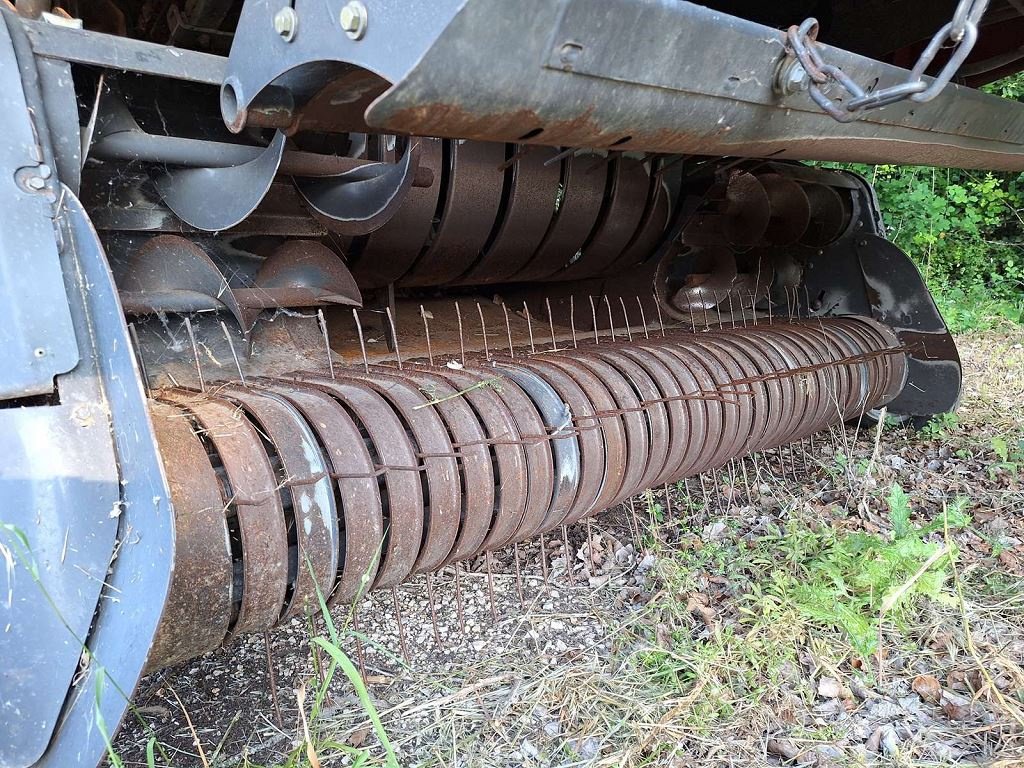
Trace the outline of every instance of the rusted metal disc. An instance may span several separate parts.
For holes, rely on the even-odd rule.
[[[685,403],[678,399],[682,394],[678,381],[664,363],[648,350],[632,346],[622,346],[616,351],[631,358],[641,365],[656,384],[661,398],[665,399],[664,406],[668,418],[669,430],[669,442],[663,474],[653,483],[656,485],[674,481],[678,478],[692,435]]]
[[[477,551],[497,549],[511,541],[518,530],[526,513],[529,493],[525,447],[521,441],[521,434],[511,411],[489,382],[494,378],[445,368],[437,368],[430,371],[449,382],[475,412],[491,444],[494,497],[494,510],[490,526],[485,539]]]
[[[625,471],[628,450],[623,422],[617,415],[604,415],[597,418],[604,443],[605,471],[599,497],[594,506],[595,511],[601,511],[613,505],[625,486]],[[558,366],[575,380],[592,404],[595,412],[609,414],[618,407],[608,388],[598,375],[578,361],[574,350],[573,356],[550,355],[545,357],[545,362]],[[587,420],[580,426],[588,426],[594,422]]]
[[[734,405],[726,404],[726,408],[733,410],[739,421],[739,455],[749,452],[755,440],[759,439],[766,425],[768,414],[768,397],[762,384],[747,383],[723,387],[723,394],[733,399]],[[718,351],[716,357],[721,360],[728,360],[727,366],[732,374],[736,370],[728,365],[737,366],[740,376],[736,379],[747,379],[761,375],[763,366],[757,365],[749,349],[739,340],[726,335],[726,331],[722,330],[714,334],[707,334],[701,343]]]
[[[751,453],[758,451],[772,444],[775,436],[781,434],[782,410],[786,402],[784,386],[777,378],[771,377],[755,385],[755,406],[761,427],[755,429],[748,449]],[[786,363],[771,344],[757,343],[757,337],[752,338],[741,329],[723,331],[720,337],[728,340],[747,352],[747,356],[756,371],[756,376],[765,376],[784,369]]]
[[[776,378],[783,388],[785,403],[792,404],[783,410],[782,430],[773,442],[777,445],[796,440],[808,422],[825,403],[824,375],[790,374],[786,371],[811,364],[814,359],[805,349],[806,344],[792,334],[790,324],[777,324],[765,330],[765,343],[770,345],[783,359],[784,363]]]
[[[908,373],[908,356],[905,351],[878,358],[884,362],[885,369],[888,374],[888,382],[881,395],[882,400],[887,403],[896,397],[903,389],[906,384]],[[880,348],[897,348],[901,346],[900,339],[892,329],[871,318],[863,317],[849,317],[844,319],[864,329],[876,338]]]
[[[624,475],[621,492],[611,504],[619,503],[640,490],[640,482],[648,470],[649,444],[646,420],[639,408],[639,400],[622,373],[606,362],[593,354],[589,348],[574,350],[574,358],[598,376],[611,394],[615,402],[615,409],[622,412],[614,418],[621,420],[626,436],[626,455]]]
[[[420,461],[402,423],[386,400],[362,382],[334,380],[325,377],[303,374],[302,379],[334,397],[347,408],[353,418],[376,465],[382,470],[380,487],[384,512],[384,540],[381,561],[374,587],[394,587],[409,576],[419,555],[424,523],[424,503],[422,491]]]
[[[665,234],[669,223],[670,205],[670,195],[664,181],[652,165],[651,188],[648,202],[638,227],[630,241],[624,248],[621,255],[604,271],[606,275],[612,276],[639,265],[651,258]]]
[[[839,192],[831,186],[817,183],[802,183],[803,189],[808,199],[810,215],[809,224],[799,242],[812,247],[822,247],[836,241],[844,232],[850,223],[851,213]]]
[[[480,551],[490,529],[495,508],[495,482],[491,457],[486,443],[487,437],[480,419],[466,399],[450,383],[440,376],[421,370],[410,370],[407,366],[402,375],[417,386],[424,395],[433,400],[448,429],[458,457],[462,504],[461,519],[457,540],[445,563],[470,557]]]
[[[554,491],[554,463],[545,425],[536,407],[528,395],[511,379],[496,369],[475,368],[468,364],[465,369],[489,380],[497,379],[498,386],[493,389],[508,407],[512,414],[524,443],[524,450],[527,461],[526,473],[529,491],[526,512],[514,537],[517,541],[531,537],[533,531],[541,531],[551,507]]]
[[[232,555],[219,482],[202,443],[184,411],[162,403],[152,403],[150,409],[155,436],[162,456],[171,496],[175,532],[174,565],[172,579],[160,624],[149,655],[148,668],[155,669],[190,659],[218,646],[226,637],[233,609],[233,570]]]
[[[330,596],[330,603],[346,604],[358,599],[374,582],[380,560],[383,537],[383,514],[376,470],[358,429],[342,405],[328,394],[302,382],[274,379],[259,383],[287,399],[301,412],[317,435],[337,488],[337,507],[341,515],[339,522],[340,554],[334,591]]]
[[[408,191],[402,205],[394,216],[381,227],[369,235],[353,268],[353,274],[360,285],[366,288],[382,287],[400,280],[413,265],[429,237],[442,183],[443,151],[441,138],[416,138],[420,146],[420,167],[429,169],[435,179],[430,187],[412,187]],[[394,162],[394,157],[380,157],[384,161]]]
[[[685,452],[671,479],[676,480],[696,473],[699,462],[705,454],[705,447],[711,445],[710,418],[707,401],[702,398],[695,397],[679,402],[685,413],[688,438]],[[663,339],[652,339],[637,343],[637,347],[642,349],[657,358],[674,378],[680,394],[687,397],[701,395],[702,385],[688,368],[680,363],[679,359],[667,349]]]
[[[585,392],[567,372],[539,357],[525,360],[517,359],[516,365],[535,371],[545,379],[568,405],[573,418],[573,423],[579,431],[578,439],[580,454],[580,478],[576,499],[561,522],[567,524],[575,522],[593,511],[604,483],[605,467],[605,448],[600,426],[593,416],[595,409]]]
[[[757,176],[769,197],[771,216],[763,237],[767,243],[778,246],[795,244],[805,233],[810,221],[810,205],[805,191],[798,182],[776,173],[764,173]]]
[[[791,442],[798,438],[805,423],[812,418],[818,404],[818,399],[822,391],[820,387],[809,387],[798,377],[807,375],[787,375],[786,371],[810,364],[810,358],[802,350],[801,343],[787,330],[791,327],[786,324],[776,324],[768,328],[759,328],[758,331],[764,333],[764,344],[770,344],[782,356],[785,364],[778,377],[784,392],[784,402],[789,404],[783,411],[782,429],[776,437],[775,445]]]
[[[496,142],[445,140],[445,148],[450,156],[441,181],[441,188],[446,195],[441,204],[439,223],[424,251],[410,270],[398,283],[403,286],[436,286],[454,281],[472,265],[483,248],[499,215],[505,174],[501,169],[505,160],[505,144]]]
[[[784,374],[803,364],[806,358],[799,356],[798,347],[792,338],[785,336],[783,330],[767,329],[762,327],[756,330],[747,328],[744,332],[745,338],[757,345],[771,362],[770,368],[763,373],[771,376],[767,383],[772,396],[773,415],[777,418],[773,423],[775,432],[769,433],[762,443],[764,448],[793,440],[809,413],[818,410],[820,387],[808,387],[797,377]],[[809,395],[815,394],[813,400]]]
[[[869,398],[874,407],[895,397],[903,388],[907,371],[907,359],[905,353],[891,356],[877,356],[867,361],[873,384]],[[900,346],[898,338],[892,331],[873,321],[857,318],[838,318],[835,322],[837,331],[850,333],[858,338],[862,352]]]
[[[695,214],[685,228],[683,240],[688,245],[718,245],[749,246],[756,245],[763,237],[770,219],[770,204],[767,192],[757,177],[746,171],[734,170],[726,181],[717,184],[708,189],[707,198],[717,204]]]
[[[882,363],[877,359],[839,364],[836,367],[847,373],[851,380],[848,400],[842,410],[843,419],[854,418],[871,408],[871,404],[877,397],[878,393],[885,387],[887,374],[881,369]],[[836,359],[850,358],[861,355],[874,347],[863,334],[863,329],[837,322],[834,326],[830,326],[829,341],[838,348],[834,354]]]
[[[741,170],[731,172],[727,183],[724,234],[728,243],[735,246],[752,246],[757,244],[764,235],[769,223],[771,213],[769,196],[762,182],[757,176]]]
[[[196,418],[222,467],[218,474],[226,501],[225,508],[232,539],[241,548],[241,595],[234,597],[239,606],[230,628],[232,635],[268,629],[276,624],[283,610],[288,586],[288,537],[276,477],[260,437],[241,409],[223,398],[184,390],[162,390],[157,399],[183,407]]]
[[[691,358],[691,368],[704,367],[713,383],[709,391],[722,394],[722,400],[709,400],[709,407],[713,410],[716,406],[721,410],[722,428],[718,448],[709,459],[709,466],[713,468],[721,467],[732,457],[739,453],[749,432],[749,397],[733,386],[727,386],[733,381],[744,378],[742,370],[723,349],[704,342],[700,335],[689,340],[675,340],[673,345],[676,350]],[[714,334],[709,332],[706,337],[713,338]]]
[[[833,361],[858,353],[858,349],[851,339],[843,338],[834,328],[825,333],[813,328],[810,323],[794,322],[788,326],[787,333],[802,340],[802,348],[814,351],[813,357],[821,366],[813,378],[801,373],[794,378],[804,391],[814,384],[821,397],[821,402],[816,424],[804,425],[804,432],[818,431],[827,422],[848,411],[855,403],[851,399],[866,383],[855,366],[837,365]]]
[[[529,369],[512,362],[497,364],[502,372],[518,384],[531,399],[542,417],[547,433],[552,438],[548,441],[554,464],[554,487],[550,505],[539,533],[560,526],[568,515],[576,498],[580,477],[580,451],[573,421],[573,414],[554,388],[544,379]]]
[[[433,571],[447,561],[457,538],[462,510],[460,473],[449,434],[444,422],[427,397],[400,372],[390,375],[378,366],[370,374],[364,375],[350,371],[342,378],[360,382],[373,389],[388,401],[404,424],[414,443],[418,458],[424,466],[424,480],[423,541],[412,572],[417,573]]]
[[[677,359],[677,366],[683,366],[696,380],[699,391],[710,395],[703,401],[706,412],[705,421],[707,438],[704,448],[697,457],[697,467],[689,469],[692,475],[723,465],[726,457],[734,451],[738,440],[738,425],[718,393],[722,382],[728,381],[730,377],[722,365],[711,359],[701,359],[700,352],[694,354],[693,342],[676,336],[670,344],[665,345],[665,351]]]
[[[592,353],[617,369],[631,386],[642,408],[641,415],[646,422],[646,429],[648,436],[648,457],[647,468],[637,485],[642,490],[661,484],[661,477],[665,470],[669,449],[669,427],[668,416],[664,404],[660,402],[661,393],[654,381],[643,368],[632,359],[621,352],[627,344],[598,345],[591,349]]]
[[[526,265],[511,278],[518,283],[549,278],[561,270],[570,258],[582,248],[598,221],[608,184],[608,169],[604,158],[591,154],[570,155],[561,160],[561,185],[560,194],[553,202],[554,216],[543,240]],[[556,150],[546,150],[556,155]]]
[[[630,157],[621,156],[610,161],[609,195],[596,226],[589,239],[582,247],[579,259],[572,261],[568,260],[565,269],[558,273],[556,279],[563,280],[580,279],[602,275],[623,252],[637,230],[646,205],[650,181],[648,171],[640,161]],[[568,257],[572,258],[574,253],[568,253]]]
[[[853,403],[854,392],[859,388],[859,376],[850,366],[833,364],[833,362],[851,354],[851,348],[845,342],[841,344],[834,333],[819,335],[804,328],[797,328],[802,324],[795,322],[786,325],[785,333],[791,337],[795,334],[802,340],[795,343],[816,350],[815,358],[823,365],[816,378],[822,401],[820,418],[824,420],[833,421],[842,418],[842,414],[848,411]],[[807,375],[794,376],[794,382],[806,389]]]
[[[297,410],[279,395],[255,391],[247,387],[228,385],[219,388],[220,395],[241,405],[258,426],[261,433],[272,448],[279,462],[278,479],[286,520],[293,528],[289,537],[295,541],[294,550],[290,547],[289,578],[291,590],[282,618],[296,615],[318,604],[317,588],[325,595],[333,590],[340,548],[337,509],[328,466],[313,432]]]
[[[509,172],[511,176],[501,224],[487,248],[469,271],[455,282],[459,284],[475,285],[508,281],[527,264],[544,238],[555,212],[559,193],[560,163],[545,164],[550,157],[550,150],[534,145],[508,145],[514,152]]]

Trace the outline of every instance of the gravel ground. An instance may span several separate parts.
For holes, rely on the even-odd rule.
[[[1024,492],[1019,461],[999,455],[1002,440],[1012,452],[1024,435],[1024,332],[967,335],[958,339],[965,366],[965,398],[957,417],[920,433],[872,430],[823,437],[786,455],[796,468],[779,471],[774,453],[746,464],[752,482],[706,477],[707,496],[678,489],[644,497],[569,530],[567,548],[560,533],[519,547],[519,579],[512,549],[485,559],[408,584],[367,598],[357,609],[359,642],[345,614],[334,617],[343,631],[342,649],[363,667],[364,680],[401,765],[449,766],[692,765],[1024,765]],[[974,523],[956,534],[961,605],[928,602],[907,626],[886,630],[883,670],[868,672],[839,632],[798,621],[768,627],[768,640],[792,650],[794,659],[767,678],[757,676],[758,659],[743,656],[757,646],[748,633],[737,643],[751,586],[739,587],[727,558],[687,569],[683,582],[668,579],[666,564],[695,562],[682,557],[720,541],[756,542],[764,530],[797,518],[888,537],[882,499],[895,481],[909,492],[915,519],[929,520],[956,496],[964,496]],[[323,621],[313,616],[263,636],[248,636],[212,654],[144,679],[134,701],[141,719],[123,728],[114,746],[126,765],[144,765],[147,737],[159,740],[169,765],[311,765],[298,706],[303,691],[307,716],[318,687],[327,690],[322,709],[309,726],[312,756],[324,765],[383,764],[381,747],[352,685],[340,672],[323,686],[327,657],[309,638],[324,635]],[[649,648],[663,646],[663,615],[675,604],[692,639],[677,659],[701,673],[667,684],[659,667],[644,663]],[[850,464],[863,470],[841,479],[827,470],[844,441],[852,443]],[[648,526],[652,512],[666,518],[658,527]]]

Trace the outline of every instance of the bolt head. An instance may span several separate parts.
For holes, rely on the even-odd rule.
[[[294,9],[290,6],[286,6],[278,11],[273,18],[273,24],[275,32],[286,42],[291,42],[294,38],[297,30],[298,22],[298,16]]]
[[[38,176],[32,176],[27,179],[27,185],[33,190],[42,190],[45,186],[45,180]]]
[[[339,14],[339,24],[348,37],[354,40],[360,40],[364,35],[366,30],[368,18],[368,13],[364,4],[358,0],[352,0],[342,7]]]
[[[775,83],[775,90],[783,95],[790,95],[808,90],[810,85],[810,77],[798,59],[794,58],[786,58],[776,72]]]

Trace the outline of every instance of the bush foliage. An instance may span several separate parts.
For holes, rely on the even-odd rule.
[[[893,165],[848,165],[874,183],[890,238],[908,252],[921,269],[952,331],[988,328],[1004,320],[1024,322],[1024,173],[979,171]],[[1005,98],[1024,101],[1024,72],[984,88]]]

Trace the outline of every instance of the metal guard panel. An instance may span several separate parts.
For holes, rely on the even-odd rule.
[[[1024,169],[1024,107],[1000,98],[952,85],[930,104],[894,104],[847,125],[838,123],[821,111],[804,92],[781,98],[771,87],[775,68],[785,55],[782,32],[686,2],[626,0],[596,6],[587,0],[537,0],[526,14],[520,4],[494,0],[470,0],[405,77],[372,103],[365,116],[369,125],[385,130],[425,135],[667,152],[800,159],[908,163],[1014,170]],[[859,82],[879,81],[879,88],[904,79],[907,71],[830,47],[823,54]]]
[[[29,766],[43,754],[82,656],[82,641],[88,632],[113,551],[120,497],[107,416],[95,403],[0,410],[0,541],[16,564],[5,580],[0,607],[0,719],[0,766]]]
[[[0,292],[0,400],[52,393],[54,376],[71,370],[78,361],[79,355],[60,266],[52,216],[52,182],[36,191],[28,186],[29,179],[41,185],[53,172],[43,162],[21,78],[21,67],[26,67],[26,77],[35,77],[34,61],[19,62],[8,26],[9,13],[0,12],[0,212]]]
[[[142,673],[162,614],[173,568],[174,528],[166,477],[159,457],[144,391],[116,289],[102,245],[78,198],[65,187],[59,219],[68,251],[68,268],[87,289],[74,296],[92,331],[92,353],[88,359],[101,383],[110,414],[108,440],[112,439],[119,479],[116,554],[105,577],[105,587],[86,642],[92,661],[68,693],[55,736],[37,765],[57,768],[96,765],[105,753],[105,740],[97,721],[101,716],[111,736],[123,717]]]

